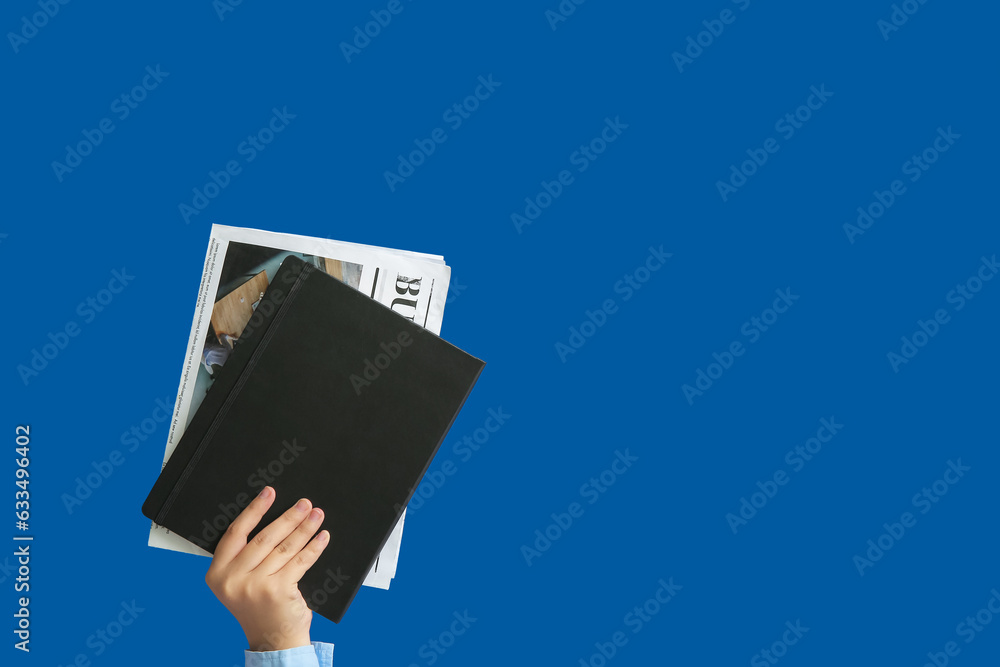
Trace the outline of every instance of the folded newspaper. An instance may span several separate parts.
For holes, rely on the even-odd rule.
[[[225,363],[273,276],[285,257],[295,255],[439,335],[450,282],[450,269],[439,256],[260,230],[213,225],[164,456],[165,465],[220,369]],[[405,510],[364,582],[365,586],[388,589],[396,570],[405,515]],[[148,541],[149,546],[205,556],[212,554],[153,522]],[[268,470],[261,470],[247,483],[262,489],[286,462],[276,460]]]

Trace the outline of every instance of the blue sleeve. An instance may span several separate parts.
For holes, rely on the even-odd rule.
[[[312,642],[312,646],[305,646],[276,651],[257,652],[245,650],[246,667],[332,667],[334,645],[322,642]]]

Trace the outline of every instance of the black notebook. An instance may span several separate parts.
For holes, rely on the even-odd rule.
[[[280,266],[230,357],[205,397],[145,501],[142,512],[155,522],[213,553],[230,522],[266,484],[275,488],[278,497],[251,537],[304,496],[326,512],[322,527],[330,531],[330,542],[321,557],[298,584],[310,608],[338,623],[364,580],[482,370],[484,363],[360,292],[295,257],[287,257]]]

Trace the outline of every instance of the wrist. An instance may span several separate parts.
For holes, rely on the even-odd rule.
[[[256,652],[278,651],[305,646],[311,646],[311,640],[308,632],[304,633],[288,634],[276,632],[259,635],[255,635],[247,634],[247,638],[249,650]]]

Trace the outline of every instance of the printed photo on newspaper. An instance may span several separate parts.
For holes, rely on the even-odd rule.
[[[287,256],[294,255],[439,335],[450,282],[450,269],[440,256],[303,236],[213,224],[164,456],[164,466],[219,371],[223,367],[280,264]],[[405,515],[405,510],[363,584],[387,590],[396,570]],[[151,525],[148,544],[153,547],[206,556],[212,554],[155,523]],[[263,470],[247,484],[263,489],[269,476],[281,474],[279,470]]]

